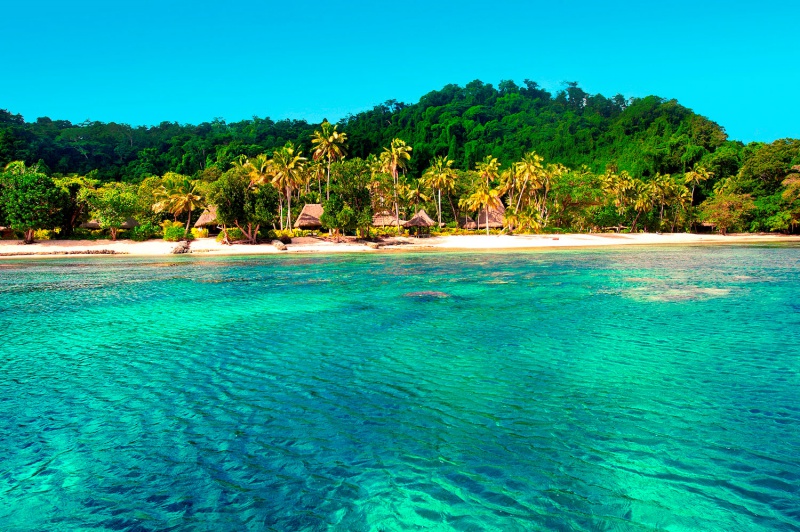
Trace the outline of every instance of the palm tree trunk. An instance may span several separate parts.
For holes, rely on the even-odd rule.
[[[397,187],[398,185],[397,180],[397,176],[396,171],[393,171],[394,193],[394,199],[396,215],[396,223],[398,236],[400,234],[399,213],[399,202],[397,192]]]
[[[328,157],[327,174],[326,195],[326,200],[330,199],[329,193],[330,179],[330,175],[331,163],[330,156]]]
[[[453,202],[449,192],[448,192],[447,196],[455,219],[457,226],[458,224],[458,213]]]
[[[287,187],[288,206],[287,209],[287,230],[291,230],[291,192],[289,188]]]
[[[284,221],[283,216],[283,199],[282,194],[279,194],[280,198],[279,207],[280,227],[281,232],[283,229],[283,225]]]
[[[190,229],[190,225],[192,216],[192,209],[190,208],[189,210],[186,228],[185,231],[186,232],[188,233]]]
[[[441,187],[438,191],[438,213],[439,229],[441,230],[442,221],[441,202]]]
[[[486,216],[485,220],[486,224],[486,229],[487,235],[488,237],[490,233],[489,228],[489,208],[488,203],[485,207],[485,212]]]
[[[521,201],[523,193],[527,185],[528,180],[527,176],[520,191],[518,197],[518,199],[515,210],[515,213],[518,214]]]

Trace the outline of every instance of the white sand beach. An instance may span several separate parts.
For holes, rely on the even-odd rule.
[[[191,253],[197,255],[244,255],[267,254],[366,252],[372,253],[386,251],[487,251],[644,245],[702,245],[800,242],[800,236],[792,236],[772,234],[736,234],[732,235],[677,233],[640,233],[632,234],[597,233],[589,234],[533,235],[454,235],[423,238],[404,237],[385,239],[377,250],[364,242],[352,240],[337,242],[310,237],[297,238],[282,251],[268,243],[253,245],[242,244],[224,245],[211,238],[194,240],[191,244]],[[117,256],[161,256],[170,255],[176,243],[159,240],[151,240],[144,242],[99,240],[95,241],[40,241],[27,246],[17,241],[0,241],[0,258],[34,258],[84,255]]]

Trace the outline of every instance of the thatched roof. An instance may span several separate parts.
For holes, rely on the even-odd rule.
[[[397,219],[394,214],[387,211],[383,211],[379,213],[376,213],[373,217],[372,225],[377,227],[397,226]],[[400,220],[400,225],[404,225],[406,221]]]
[[[467,215],[458,218],[458,224],[460,228],[471,230],[477,229],[477,225],[474,219]]]
[[[193,226],[199,228],[209,225],[217,225],[217,206],[211,205],[206,209],[205,209],[201,215],[197,220]]]
[[[324,210],[321,204],[305,204],[294,224],[294,228],[303,229],[317,229],[323,227],[320,219],[324,211]]]
[[[500,228],[504,227],[504,221],[505,206],[500,203],[499,208],[493,209],[489,209],[488,214],[488,228]],[[477,227],[485,229],[487,226],[487,217],[486,212],[483,208],[479,213],[477,221]]]
[[[416,215],[402,225],[405,227],[431,227],[437,225],[424,210],[425,209],[420,209]]]
[[[101,229],[100,223],[96,220],[91,220],[84,223],[79,226],[80,228],[96,230]],[[130,229],[139,225],[139,224],[134,218],[130,218],[121,225],[121,229]]]

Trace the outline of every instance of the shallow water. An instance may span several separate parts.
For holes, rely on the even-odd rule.
[[[136,260],[111,258],[0,262],[0,529],[5,530],[724,530],[800,530],[800,246],[748,246],[470,254],[421,254]]]

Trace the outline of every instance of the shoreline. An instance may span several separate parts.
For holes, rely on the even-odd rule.
[[[228,246],[217,242],[212,238],[198,239],[192,242],[189,255],[216,256],[353,253],[417,252],[422,251],[469,252],[516,251],[643,246],[674,246],[788,243],[800,243],[800,235],[760,234],[733,234],[729,235],[682,233],[595,233],[585,234],[522,235],[452,235],[423,238],[397,237],[387,239],[376,249],[361,241],[332,242],[312,237],[297,238],[282,251],[267,243],[257,245],[237,244]],[[158,257],[171,256],[176,243],[157,240],[141,242],[100,240],[96,241],[78,240],[54,240],[25,245],[15,241],[0,241],[0,260],[75,257]]]

